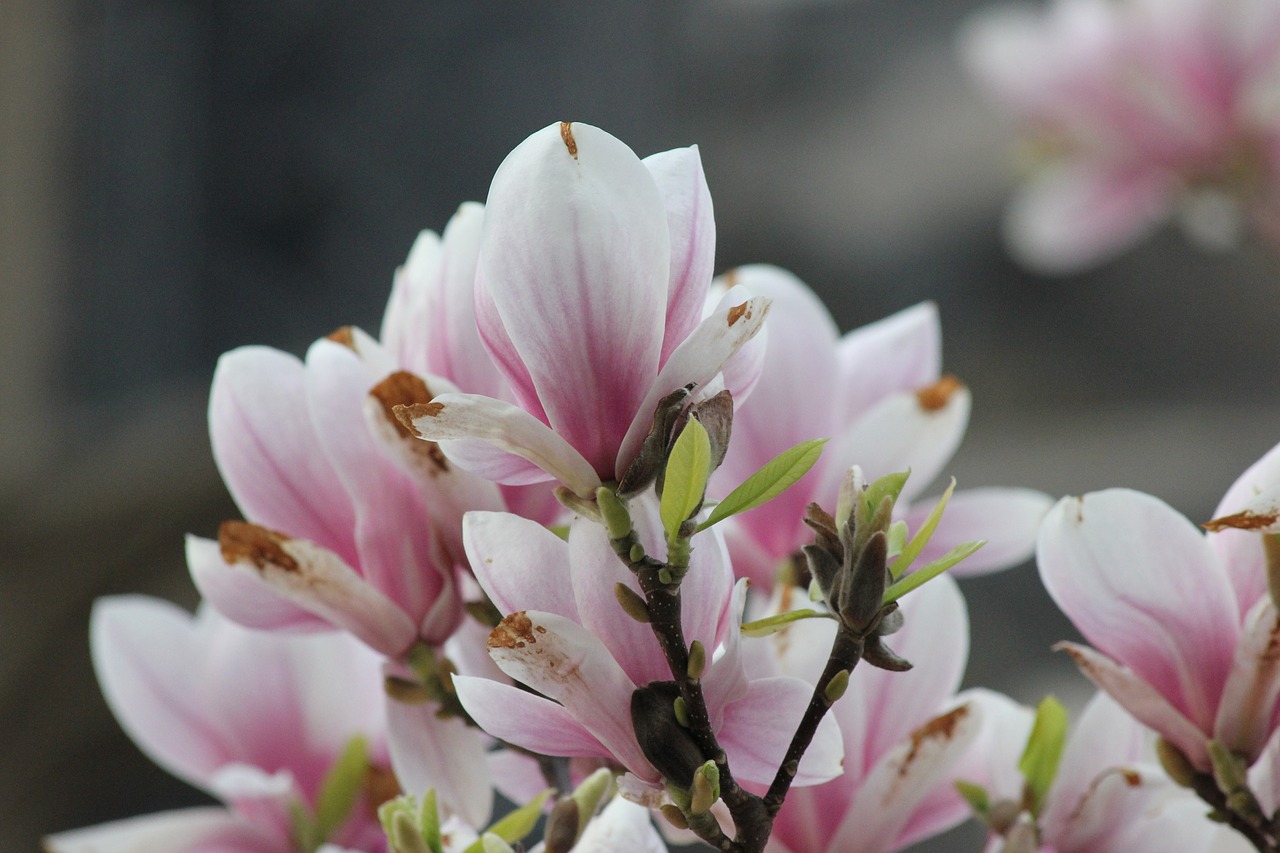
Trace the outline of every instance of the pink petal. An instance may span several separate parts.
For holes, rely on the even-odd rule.
[[[386,702],[387,729],[392,767],[402,790],[411,795],[420,797],[433,788],[441,802],[451,811],[475,827],[485,826],[489,820],[493,803],[492,786],[487,772],[485,740],[479,731],[457,718],[440,719],[434,703],[411,705],[391,700]]]
[[[370,430],[364,411],[368,392],[382,377],[353,350],[331,340],[320,340],[308,350],[306,380],[308,407],[314,422],[323,425],[320,434],[321,443],[344,484],[356,510],[355,530],[360,559],[358,568],[365,581],[395,603],[417,623],[422,636],[432,642],[444,641],[462,615],[454,584],[454,563],[435,534],[427,508],[415,483],[392,463]]]
[[[1250,763],[1259,756],[1275,728],[1273,721],[1277,713],[1277,701],[1280,697],[1280,618],[1273,602],[1267,597],[1259,600],[1247,616],[1229,675],[1224,686],[1213,731],[1215,737],[1234,752],[1244,755]]]
[[[202,597],[228,618],[246,627],[264,630],[316,631],[334,629],[332,624],[299,606],[278,593],[256,573],[226,562],[216,541],[188,535],[186,539],[186,558],[191,577]]]
[[[966,704],[947,712],[927,722],[887,753],[877,764],[860,787],[853,807],[846,814],[836,830],[829,849],[897,850],[899,836],[907,832],[921,802],[940,786],[950,787],[951,780],[947,773],[978,733],[979,721]],[[964,810],[956,808],[950,816],[957,822],[964,818]]]
[[[245,516],[260,524],[317,542],[350,562],[355,560],[354,512],[344,487],[322,451],[306,408],[303,365],[295,357],[266,347],[245,347],[223,354],[215,371],[209,406],[210,437],[219,470]]]
[[[941,329],[936,304],[924,302],[848,333],[838,343],[842,408],[836,422],[851,423],[862,417],[881,400],[894,393],[913,390],[936,382],[941,376]]]
[[[1011,202],[1006,219],[1006,235],[1011,253],[1028,266],[1049,274],[1064,274],[1090,267],[1122,252],[1152,232],[1171,212],[1174,190],[1169,176],[1156,168],[1087,163],[1067,163],[1042,173]]]
[[[598,473],[612,470],[616,449],[658,367],[666,310],[666,283],[670,275],[670,241],[663,198],[649,171],[626,145],[591,125],[558,123],[533,134],[511,153],[496,172],[487,201],[481,254],[485,289],[494,313],[477,309],[481,332],[519,396],[525,371],[550,424],[583,454]],[[508,347],[519,357],[519,366],[507,363]]]
[[[591,820],[573,849],[577,853],[665,853],[668,849],[652,823],[649,810],[616,796],[601,812]]]
[[[1258,535],[1249,531],[1227,529],[1209,535],[1209,541],[1227,572],[1236,591],[1242,618],[1266,590],[1266,575],[1264,553]],[[1230,487],[1214,512],[1213,517],[1217,518],[1238,512],[1257,495],[1280,483],[1280,445],[1277,445],[1247,469]]]
[[[243,571],[256,572],[279,596],[353,634],[371,647],[391,656],[401,655],[418,637],[418,626],[394,603],[331,552],[305,540],[293,539],[253,525],[229,522],[224,524],[220,540],[223,558]]]
[[[955,492],[946,507],[933,536],[915,563],[922,566],[940,557],[962,542],[985,540],[984,546],[948,572],[955,577],[972,577],[1016,566],[1032,558],[1040,524],[1054,502],[1048,495],[1029,489],[1001,488],[986,488]],[[927,498],[914,506],[905,518],[911,531],[917,530],[933,507],[934,501]]]
[[[785,755],[793,734],[803,715],[812,693],[812,686],[797,678],[779,676],[752,680],[743,699],[726,706],[723,726],[716,734],[728,756],[735,778],[765,786],[771,783]],[[793,784],[800,786],[820,784],[841,774],[844,750],[839,727],[832,715],[828,714],[821,723],[810,747],[802,759]]]
[[[1196,767],[1206,771],[1210,768],[1205,734],[1166,699],[1131,670],[1087,647],[1063,642],[1056,647],[1067,651],[1085,676],[1106,692],[1138,720],[1160,734],[1181,750]]]
[[[463,519],[463,534],[469,561],[476,578],[497,609],[504,615],[527,609],[546,611],[580,621],[571,579],[569,546],[565,541],[541,525],[508,513],[470,512]]]
[[[440,284],[439,277],[442,251],[440,235],[425,229],[416,238],[403,265],[396,270],[391,294],[382,319],[379,340],[399,367],[421,374],[432,372],[428,355],[429,336],[424,329],[433,317],[428,306]]]
[[[563,706],[524,690],[487,679],[457,675],[454,680],[459,699],[477,724],[487,733],[504,741],[544,755],[560,756],[605,757],[610,752]]]
[[[1204,536],[1180,515],[1158,499],[1130,490],[1114,489],[1061,500],[1049,513],[1040,532],[1037,553],[1042,581],[1057,604],[1095,648],[1126,666],[1203,732],[1210,732],[1240,631],[1233,591]]]
[[[667,293],[666,326],[659,363],[664,363],[678,344],[685,339],[701,319],[702,307],[712,276],[715,257],[715,227],[711,195],[707,186],[697,145],[651,155],[642,161],[651,174],[663,198],[670,237],[670,275]]]
[[[186,853],[197,850],[207,853],[218,851],[249,853],[287,853],[281,839],[272,837],[225,809],[213,807],[196,807],[124,819],[92,827],[55,834],[44,839],[44,847],[51,853]]]
[[[833,501],[848,467],[855,464],[861,467],[869,481],[893,472],[911,470],[911,475],[903,491],[903,499],[911,500],[933,481],[951,459],[964,434],[971,406],[971,396],[968,389],[952,379],[945,379],[936,385],[923,388],[914,393],[898,393],[885,398],[864,417],[830,442],[823,454],[822,477],[816,494],[818,502]]]
[[[659,775],[644,757],[636,741],[630,718],[631,695],[636,686],[597,638],[577,623],[553,614],[535,611],[523,611],[507,617],[490,636],[490,655],[506,674],[566,707],[575,719],[597,738],[620,763],[647,781],[656,781]]]
[[[235,757],[229,734],[206,701],[199,670],[192,664],[203,656],[203,638],[196,632],[191,615],[170,603],[141,596],[123,596],[100,599],[95,603],[89,626],[94,669],[105,697],[122,728],[147,756],[172,774],[196,786],[205,788],[216,769]]]
[[[648,393],[638,407],[617,456],[615,476],[620,479],[635,456],[652,423],[654,410],[661,399],[674,391],[689,385],[700,388],[708,384],[719,372],[729,358],[760,331],[769,309],[769,300],[762,298],[746,298],[746,292],[735,289],[728,293],[714,312],[704,319],[692,333],[677,347],[648,388]]]
[[[426,406],[407,410],[413,426],[423,438],[440,442],[442,451],[461,466],[489,479],[496,473],[502,475],[498,482],[525,484],[533,482],[529,466],[512,465],[510,455],[520,457],[553,477],[580,496],[592,498],[601,481],[586,459],[558,433],[518,407],[495,399],[465,394],[442,394]],[[492,451],[489,456],[482,456],[478,443],[490,444]],[[465,440],[465,445],[455,448],[452,440]],[[465,451],[459,455],[454,449]]]

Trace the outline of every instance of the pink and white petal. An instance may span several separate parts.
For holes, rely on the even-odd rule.
[[[1280,806],[1280,729],[1271,737],[1258,760],[1249,768],[1248,775],[1249,786],[1256,796],[1265,814],[1274,814]]]
[[[364,412],[368,394],[385,374],[373,372],[355,350],[328,339],[315,342],[307,353],[306,384],[309,410],[314,422],[321,425],[320,442],[342,480],[356,510],[355,530],[360,562],[355,565],[367,583],[391,600],[423,629],[422,634],[427,641],[442,642],[457,624],[462,612],[453,579],[454,560],[436,534],[418,486],[393,463],[370,430]]]
[[[242,523],[227,522],[220,532],[220,545],[224,559],[243,570],[256,572],[278,595],[338,627],[348,631],[374,649],[393,657],[400,655],[418,638],[418,625],[383,593],[371,586],[353,569],[334,554],[306,540],[292,539],[264,528]]]
[[[300,632],[334,630],[332,623],[304,609],[281,595],[256,572],[241,564],[229,564],[223,558],[218,542],[188,534],[185,541],[186,559],[191,577],[202,597],[229,619],[249,628]]]
[[[936,478],[957,449],[966,429],[971,406],[971,395],[967,388],[955,381],[945,380],[913,393],[897,393],[887,397],[841,435],[835,437],[825,450],[821,477],[815,495],[819,502],[834,500],[846,471],[853,464],[860,466],[869,482],[890,473],[910,470],[911,475],[902,493],[903,500],[911,501]]]
[[[730,629],[726,632],[720,653],[713,658],[703,679],[703,689],[713,729],[719,729],[723,723],[724,708],[746,696],[749,684],[741,646],[742,640],[740,626],[742,622],[748,585],[746,581],[738,581],[734,586],[727,621]]]
[[[219,851],[249,853],[286,853],[289,848],[287,840],[274,838],[226,809],[214,807],[196,807],[124,819],[86,828],[54,834],[44,839],[44,848],[51,853],[186,853]]]
[[[788,749],[792,736],[808,705],[813,687],[802,680],[785,675],[753,680],[745,696],[725,708],[724,721],[717,736],[728,757],[735,777],[746,782],[769,786]],[[822,720],[811,744],[801,761],[793,783],[797,786],[817,785],[840,776],[844,751],[840,729],[833,716],[828,714]]]
[[[970,746],[953,767],[950,777],[981,786],[988,791],[992,799],[1016,800],[1021,797],[1024,779],[1018,767],[1034,722],[1034,710],[996,692],[985,688],[973,688],[957,694],[954,705],[967,704],[980,721],[980,730]]]
[[[712,275],[715,257],[715,227],[712,200],[706,181],[697,145],[651,155],[641,160],[651,174],[663,198],[670,237],[670,274],[667,291],[666,324],[659,364],[664,363],[674,349],[698,324]]]
[[[665,853],[668,849],[651,821],[650,810],[617,796],[600,813],[592,819],[573,848],[574,853]]]
[[[976,736],[981,722],[968,705],[962,705],[926,722],[882,757],[860,786],[853,805],[845,814],[834,834],[829,849],[883,851],[898,849],[897,839],[907,832],[920,804],[940,786],[952,786],[949,772]],[[963,808],[954,808],[946,815],[957,823],[965,818]]]
[[[862,417],[881,400],[892,394],[916,389],[936,382],[941,376],[941,327],[936,303],[924,302],[847,333],[837,344],[842,408],[836,413],[836,423],[851,423]]]
[[[1224,529],[1209,535],[1209,541],[1227,572],[1236,591],[1242,618],[1266,590],[1265,555],[1257,533],[1247,530]],[[1214,519],[1240,512],[1255,497],[1280,483],[1280,444],[1249,467],[1230,487],[1214,512]]]
[[[529,755],[508,749],[497,749],[486,754],[487,770],[494,783],[495,789],[498,793],[513,803],[528,803],[548,788],[547,780],[541,771],[536,760]],[[603,755],[605,751],[601,746],[599,754]]]
[[[1092,267],[1122,252],[1149,234],[1171,213],[1175,190],[1170,175],[1154,167],[1070,162],[1044,171],[1011,202],[1005,221],[1005,232],[1010,251],[1016,259],[1033,269],[1048,274],[1066,274]]]
[[[1248,853],[1255,849],[1244,837],[1229,827],[1206,819],[1203,802],[1193,796],[1174,793],[1160,799],[1154,807],[1133,815],[1128,822],[1119,826],[1108,849],[1128,853],[1168,853],[1170,839],[1177,839],[1178,850],[1188,853]]]
[[[89,623],[93,667],[107,702],[123,729],[147,756],[167,771],[197,787],[208,789],[209,781],[218,768],[235,757],[230,734],[208,703],[199,667],[192,665],[204,656],[206,636],[198,630],[191,615],[167,602],[142,596],[121,596],[98,599],[94,605]]]
[[[1274,731],[1280,696],[1280,659],[1276,656],[1280,644],[1280,615],[1270,597],[1264,597],[1257,602],[1247,616],[1229,675],[1224,686],[1213,731],[1214,737],[1234,752],[1243,755],[1251,763],[1259,756]]]
[[[485,311],[477,314],[484,339],[507,339],[527,370],[550,425],[582,453],[598,473],[611,470],[616,449],[658,367],[667,307],[665,283],[670,276],[670,242],[664,201],[648,169],[624,143],[591,125],[563,122],[534,133],[509,154],[495,174],[487,200],[481,252],[484,284],[501,325],[496,328]]]
[[[1055,824],[1052,829],[1045,823],[1045,837],[1051,839],[1060,849],[1105,850],[1129,850],[1135,848],[1127,841],[1137,833],[1127,832],[1133,823],[1147,823],[1152,813],[1158,813],[1161,801],[1177,796],[1170,781],[1156,764],[1134,764],[1117,761],[1100,770],[1078,797],[1065,798],[1063,803],[1066,822]],[[1170,839],[1178,838],[1178,849],[1195,849],[1194,845],[1185,848],[1183,835],[1164,835],[1165,850]],[[1154,831],[1148,824],[1147,832]]]
[[[1202,732],[1210,732],[1240,631],[1234,591],[1204,536],[1181,515],[1154,497],[1133,490],[1113,489],[1060,500],[1046,517],[1038,537],[1037,554],[1042,581],[1057,604],[1083,634],[1101,652],[1133,670],[1135,676],[1159,694]]]
[[[209,423],[212,448],[220,473],[244,515],[258,523],[316,541],[351,562],[357,558],[352,532],[355,514],[346,491],[322,450],[306,408],[303,364],[294,356],[266,347],[243,347],[224,354],[217,363],[210,396]]]
[[[523,611],[506,617],[489,639],[490,654],[501,669],[509,676],[564,706],[575,719],[603,744],[614,758],[646,781],[655,781],[660,777],[639,749],[630,718],[631,696],[636,687],[599,639],[575,622],[554,614],[535,611]]]
[[[446,455],[460,466],[492,480],[491,472],[502,476],[495,481],[522,486],[535,482],[527,466],[513,467],[509,455],[518,456],[555,478],[579,496],[592,498],[601,481],[589,462],[557,432],[524,410],[496,399],[466,394],[442,394],[427,405],[406,410],[413,426],[423,438],[439,442]],[[480,455],[476,442],[488,443],[495,452],[488,456]],[[466,445],[454,448],[453,440],[466,440]]]
[[[1096,797],[1103,775],[1128,770],[1133,789],[1144,783],[1147,788],[1151,787],[1138,765],[1153,758],[1149,753],[1149,735],[1142,725],[1105,692],[1099,691],[1086,706],[1067,742],[1041,821],[1046,836],[1062,844],[1071,839],[1070,849],[1090,849],[1100,833],[1118,826],[1130,810],[1125,802],[1126,793],[1123,788],[1111,791],[1118,798]]]
[[[463,520],[463,535],[467,556],[476,579],[502,615],[529,609],[548,611],[580,622],[571,579],[569,544],[542,525],[512,514],[478,511],[467,513]]]
[[[650,625],[637,622],[622,609],[615,592],[615,586],[620,583],[640,595],[639,582],[613,551],[602,525],[596,521],[579,517],[571,525],[568,545],[572,582],[568,586],[575,598],[577,621],[602,642],[633,684],[642,685],[654,681],[668,681],[673,677],[665,657]],[[683,623],[687,615],[699,605],[685,598],[681,613]],[[686,636],[686,643],[699,638],[706,646],[710,636]],[[686,580],[694,578],[696,570],[692,566]],[[714,642],[706,648],[714,649]]]
[[[273,829],[276,834],[287,838],[291,833],[289,806],[291,802],[306,801],[307,796],[288,769],[269,772],[259,767],[238,762],[221,767],[211,779],[210,789],[215,796],[257,827]]]
[[[438,273],[441,262],[442,249],[440,236],[429,230],[423,230],[418,235],[411,247],[405,262],[394,273],[392,290],[380,325],[379,340],[400,368],[422,374],[430,371],[430,360],[428,356],[429,333],[425,330],[432,317],[428,304],[438,283]]]
[[[516,687],[487,679],[457,675],[454,680],[459,699],[480,728],[495,738],[544,755],[555,756],[607,757],[610,751],[578,721],[564,706]]]
[[[868,763],[874,762],[910,733],[928,715],[934,713],[952,697],[964,673],[969,647],[969,623],[965,602],[955,581],[942,575],[901,600],[905,626],[887,639],[888,646],[915,665],[909,672],[895,673],[868,666],[859,666],[852,674],[849,693],[856,692],[866,699],[861,703],[852,703],[845,709],[839,702],[834,710],[851,750],[856,743]]]
[[[716,526],[721,530],[730,554],[732,568],[738,577],[748,579],[757,589],[768,590],[776,584],[783,555],[766,550],[756,537],[761,532],[753,525],[743,523],[742,514],[725,520]],[[797,529],[790,539],[793,543],[802,533]],[[799,528],[803,522],[798,522],[792,526]],[[720,494],[728,494],[722,487]]]
[[[493,804],[492,786],[487,772],[485,739],[481,733],[458,718],[439,718],[435,712],[439,709],[433,702],[411,705],[389,699],[386,703],[387,734],[392,768],[402,790],[415,797],[422,797],[428,789],[434,789],[440,802],[473,826],[485,826],[489,821]]]
[[[1055,501],[1047,495],[1034,490],[1014,488],[982,488],[955,492],[948,503],[933,536],[915,563],[921,566],[941,557],[954,547],[965,542],[985,540],[983,547],[948,572],[954,577],[974,577],[1018,565],[1033,557],[1039,526]],[[927,498],[912,507],[906,518],[910,531],[917,531],[936,502]]]
[[[1067,651],[1085,676],[1097,686],[1106,692],[1139,721],[1158,733],[1183,752],[1196,767],[1206,771],[1210,768],[1206,734],[1163,696],[1130,669],[1087,647],[1064,642],[1054,647]]]
[[[634,458],[651,426],[655,409],[662,398],[689,384],[699,389],[711,382],[731,356],[760,331],[769,309],[769,301],[763,297],[747,298],[746,291],[735,288],[727,293],[716,310],[703,320],[695,329],[673,352],[655,379],[651,380],[646,396],[636,409],[616,459],[615,476],[620,479]]]

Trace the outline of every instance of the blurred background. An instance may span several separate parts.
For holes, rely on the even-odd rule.
[[[967,82],[955,58],[954,33],[979,0],[626,3],[413,3],[6,0],[0,4],[0,678],[0,849],[33,849],[40,834],[200,800],[149,763],[117,728],[99,694],[87,656],[87,614],[96,596],[140,591],[195,605],[182,557],[183,532],[212,535],[219,521],[236,515],[213,466],[203,419],[209,380],[220,352],[258,342],[301,354],[311,340],[347,323],[376,331],[394,273],[420,228],[441,229],[461,200],[482,199],[500,159],[530,132],[562,118],[599,124],[643,154],[698,142],[717,210],[719,269],[762,260],[790,268],[823,295],[844,330],[929,298],[942,308],[946,368],[970,384],[976,401],[967,440],[951,466],[962,487],[1020,484],[1058,495],[1123,484],[1159,495],[1195,520],[1206,520],[1224,489],[1280,437],[1276,334],[1280,326],[1280,269],[1261,251],[1206,255],[1168,231],[1091,275],[1045,280],[1015,268],[999,240],[1000,210],[1012,184],[1010,130]],[[969,679],[1034,703],[1047,689],[1078,703],[1088,689],[1050,644],[1073,635],[1028,567],[964,584],[974,627]],[[974,849],[952,837],[929,850]]]

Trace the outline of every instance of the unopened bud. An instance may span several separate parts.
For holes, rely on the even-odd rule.
[[[709,761],[700,766],[693,776],[691,787],[691,798],[690,811],[692,815],[706,815],[720,796],[719,777],[719,769],[713,761]]]
[[[556,803],[547,819],[544,839],[545,845],[545,853],[568,853],[576,843],[580,835],[581,823],[579,806],[572,798],[567,797],[561,799]]]
[[[392,818],[390,839],[392,846],[397,853],[432,853],[431,848],[421,834],[410,815],[403,811],[397,811]]]
[[[693,680],[699,680],[705,671],[706,663],[706,654],[705,647],[699,640],[695,640],[690,644],[689,651],[689,657],[686,672],[689,678]]]
[[[690,727],[690,721],[685,701],[682,696],[677,696],[673,703],[673,710],[676,718],[680,725],[686,728]]]
[[[1156,754],[1162,767],[1171,780],[1183,787],[1192,788],[1197,772],[1187,757],[1180,749],[1161,736],[1156,742]]]
[[[671,804],[664,804],[659,808],[662,814],[670,824],[678,829],[687,830],[689,825],[683,813],[679,808]]]
[[[824,690],[824,698],[828,704],[833,704],[843,696],[847,689],[849,684],[850,672],[847,670],[839,670],[828,683]]]
[[[608,487],[600,486],[596,491],[596,504],[599,510],[599,514],[611,540],[622,539],[630,535],[632,528],[632,520],[629,512],[624,502]]]
[[[385,694],[392,699],[403,704],[418,705],[430,701],[432,697],[430,691],[422,685],[414,681],[393,675],[389,675],[384,678],[383,686]]]
[[[614,587],[615,597],[626,614],[639,623],[648,623],[652,620],[647,604],[641,595],[622,582],[617,582]]]

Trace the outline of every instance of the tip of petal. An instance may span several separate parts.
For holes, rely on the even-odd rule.
[[[272,566],[291,572],[300,571],[297,561],[283,549],[283,543],[290,541],[287,536],[250,523],[236,520],[230,520],[223,523],[219,530],[219,546],[223,559],[229,563],[249,562],[260,570]]]
[[[357,349],[353,327],[349,326],[344,326],[339,328],[327,335],[327,339],[344,346],[355,352]]]
[[[1264,531],[1275,526],[1280,519],[1280,511],[1268,513],[1259,513],[1248,510],[1210,520],[1201,526],[1209,532],[1219,532],[1226,529],[1255,530]]]
[[[936,383],[916,390],[916,395],[922,409],[927,412],[937,411],[945,407],[955,393],[965,387],[963,382],[953,375],[943,375]]]
[[[411,410],[417,407],[430,408],[433,395],[422,378],[408,371],[398,371],[389,375],[371,390],[370,394],[381,406],[387,421],[406,437],[421,438],[420,432],[413,426]],[[435,442],[412,442],[412,448],[421,452],[439,469],[448,470],[447,460]],[[438,408],[433,411],[438,411],[442,404],[435,404]]]
[[[576,160],[578,157],[577,144],[572,132],[572,122],[562,121],[560,124],[560,131],[562,139],[570,155]]]
[[[965,704],[932,719],[913,731],[910,736],[911,746],[899,770],[899,776],[905,776],[923,747],[930,742],[935,741],[949,742],[956,736],[957,728],[970,715],[970,706]]]
[[[540,625],[535,627],[525,611],[519,611],[505,617],[499,625],[493,630],[488,639],[488,648],[513,648],[518,649],[538,643],[535,633],[546,634],[546,628]]]
[[[444,404],[436,402],[429,403],[399,404],[393,406],[392,411],[397,420],[415,437],[422,438],[421,433],[414,424],[416,420],[427,417],[437,417],[441,411],[445,408]]]

